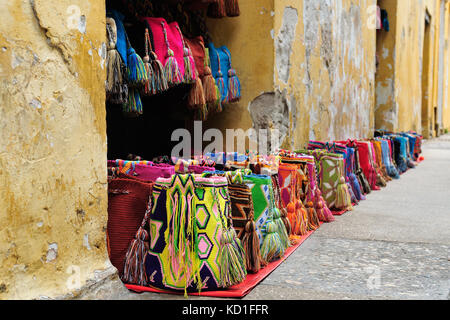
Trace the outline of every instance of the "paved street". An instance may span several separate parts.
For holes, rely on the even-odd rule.
[[[352,211],[336,219],[334,223],[324,225],[317,231],[278,268],[245,298],[250,300],[279,299],[450,299],[450,135],[424,143],[424,154],[426,160],[416,168],[405,173],[400,180],[389,183],[387,188],[371,194]],[[185,299],[181,296],[164,295],[147,293],[138,295],[115,287],[110,294],[90,295],[84,298],[145,299]],[[189,299],[204,299],[192,297]]]

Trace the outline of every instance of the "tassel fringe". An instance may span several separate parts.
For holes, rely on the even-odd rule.
[[[245,254],[240,241],[237,237],[233,227],[228,230],[224,230],[222,234],[220,254],[220,286],[226,288],[242,282],[245,278],[247,274],[245,267]]]
[[[141,86],[145,85],[146,81],[148,80],[148,76],[146,72],[144,64],[141,58],[135,51],[133,48],[128,48],[127,63],[127,70],[128,80],[131,85],[137,86]]]
[[[346,210],[353,210],[353,208],[351,202],[351,197],[349,193],[348,187],[345,182],[345,178],[341,176],[339,183],[337,187],[336,196],[336,201],[335,205],[337,209]]]
[[[164,67],[164,75],[169,87],[171,86],[175,86],[180,84],[183,82],[183,78],[179,69],[179,67],[176,59],[175,59],[173,51],[170,48],[168,51],[168,58]]]
[[[248,221],[245,227],[245,234],[243,240],[243,245],[245,253],[246,268],[248,272],[255,273],[260,272],[258,271],[268,263],[262,260],[260,247],[259,240],[258,236],[256,232],[256,226],[255,222],[251,220],[252,221]]]
[[[285,249],[282,244],[282,242],[278,233],[278,228],[276,224],[272,221],[270,221],[267,226],[267,234],[264,239],[263,244],[261,248],[261,254],[263,259],[268,262],[271,262],[280,258],[284,255]]]
[[[231,103],[239,101],[241,98],[241,89],[240,82],[237,76],[236,77],[236,72],[234,69],[230,69],[229,72],[228,89],[228,93],[227,102]]]

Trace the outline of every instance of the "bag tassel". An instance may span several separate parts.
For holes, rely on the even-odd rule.
[[[306,209],[301,200],[297,200],[296,205],[296,209],[299,214],[300,220],[300,232],[298,235],[304,236],[305,235],[308,233],[308,213]]]
[[[148,29],[145,29],[145,39],[146,55],[144,58],[144,63],[148,76],[148,80],[144,89],[144,93],[147,95],[154,95],[164,91],[168,90],[168,86],[164,74],[163,67],[152,47]]]
[[[308,214],[308,227],[309,231],[313,231],[319,228],[320,226],[320,222],[312,201],[308,201],[306,205],[306,207]]]
[[[129,47],[127,50],[127,70],[128,80],[131,85],[138,86],[145,85],[148,78],[145,68],[144,63],[139,55],[135,51],[133,48]]]
[[[245,259],[244,257],[245,253],[240,241],[237,237],[234,228],[230,228],[223,231],[221,240],[220,257],[220,286],[226,288],[242,282],[246,278],[247,274],[245,267]]]
[[[226,98],[226,102],[231,103],[239,101],[241,98],[241,86],[235,70],[231,68],[231,56],[228,50],[224,48],[223,52],[225,52],[228,57],[230,65],[230,69],[228,71],[228,93]],[[220,58],[219,60],[219,65],[220,63]],[[220,67],[219,70],[220,72]]]
[[[263,244],[261,248],[261,254],[263,259],[268,262],[271,262],[280,258],[284,255],[285,251],[282,242],[278,233],[278,228],[274,221],[270,221],[267,225],[267,234],[264,239]]]
[[[230,69],[228,73],[229,73],[228,88],[228,94],[227,101],[230,103],[237,102],[241,99],[241,95],[240,82],[238,78],[234,69]]]
[[[122,74],[122,68],[121,66],[122,60],[119,53],[116,48],[117,36],[117,28],[114,19],[110,18],[107,18],[107,25],[108,45],[106,63],[107,76],[106,79],[106,89],[107,95],[116,95],[120,94],[122,86],[123,79]]]
[[[259,272],[259,270],[267,264],[263,259],[262,261],[259,239],[256,230],[256,223],[252,220],[247,222],[245,229],[245,234],[243,240],[243,245],[245,253],[246,268],[248,272],[255,273]]]
[[[285,251],[290,245],[289,236],[283,221],[281,217],[281,213],[279,209],[275,208],[273,212],[273,221],[276,225],[278,229],[277,231],[280,237],[281,242]]]
[[[226,13],[228,17],[236,17],[240,15],[240,10],[238,0],[225,0]]]
[[[216,84],[215,87],[217,100],[214,102],[214,107],[213,111],[216,113],[219,113],[223,111],[222,102],[222,96],[219,88]]]
[[[350,211],[354,209],[353,208],[351,204],[351,198],[348,190],[348,186],[346,185],[345,178],[341,176],[339,183],[337,187],[336,196],[336,201],[335,205],[337,209],[348,210]]]
[[[400,176],[396,168],[391,164],[389,164],[386,168],[389,175],[391,177],[394,179],[400,179]]]
[[[290,235],[291,233],[291,225],[288,218],[288,214],[286,209],[284,208],[283,208],[279,211],[281,211],[281,219],[282,219],[286,229],[287,234]]]
[[[371,192],[371,188],[369,183],[367,179],[362,170],[363,169],[358,169],[356,173],[356,174],[360,181],[365,194],[370,194]]]
[[[151,81],[154,81],[153,70],[152,66],[150,63],[150,58],[147,54],[143,59],[145,71],[147,74],[147,79],[145,83],[144,89],[144,93],[147,95],[152,95],[156,93],[155,86],[155,84]]]
[[[385,180],[381,175],[382,174],[377,173],[376,176],[376,185],[380,187],[386,187],[387,185],[386,181]]]
[[[184,63],[184,82],[188,84],[191,84],[196,82],[198,78],[197,69],[196,69],[194,57],[192,56],[192,52],[189,46],[184,39],[183,35],[178,25],[176,25],[176,27],[178,31],[183,43]]]
[[[148,285],[148,281],[144,265],[145,257],[149,249],[149,236],[147,230],[144,230],[150,215],[152,207],[152,202],[150,198],[144,218],[139,229],[136,234],[135,239],[131,243],[126,254],[123,274],[121,278],[124,283],[134,284],[137,285],[144,286]]]
[[[205,99],[207,103],[215,103],[218,98],[217,99],[217,94],[215,81],[212,75],[212,74],[211,70],[209,66],[206,66],[204,70],[205,71],[205,75],[203,77],[202,82],[204,93]]]
[[[175,86],[181,84],[183,81],[183,77],[179,69],[178,63],[175,57],[174,56],[174,52],[170,48],[165,27],[165,25],[164,21],[162,22],[161,22],[163,29],[164,36],[168,51],[167,52],[167,59],[165,63],[164,70],[164,75],[167,82],[169,86]]]
[[[226,17],[227,14],[225,4],[225,0],[216,0],[216,1],[212,3],[209,5],[207,13],[209,17],[214,18],[222,18]]]
[[[142,114],[143,112],[143,108],[141,98],[139,92],[136,88],[130,87],[129,90],[127,103],[123,105],[123,112],[131,116],[137,116]]]
[[[322,217],[322,211],[324,219],[323,222],[331,222],[335,221],[335,219],[332,213],[329,209],[324,199],[323,199],[321,191],[318,189],[316,189],[315,196],[315,204],[316,212],[320,211],[321,212],[317,214]]]
[[[349,179],[354,193],[358,201],[366,200],[365,196],[362,193],[361,187],[355,174],[354,173],[350,173],[350,179]]]
[[[216,82],[217,87],[220,93],[221,101],[226,101],[227,97],[227,93],[225,88],[225,84],[222,72],[219,70],[217,75]]]
[[[182,83],[182,78],[178,65],[177,60],[175,59],[173,51],[169,49],[168,54],[168,58],[164,67],[164,75],[166,79],[169,86],[174,86]]]
[[[300,234],[300,218],[297,213],[295,206],[296,205],[292,202],[287,205],[287,217],[290,223],[291,229],[289,234],[296,235]]]
[[[188,100],[188,106],[194,109],[203,108],[207,107],[206,106],[206,102],[202,83],[199,77],[198,76],[195,82],[192,86],[189,93]]]
[[[164,72],[164,68],[162,64],[155,53],[151,51],[150,56],[152,61],[153,75],[154,78],[152,82],[155,84],[155,92],[158,93],[162,92],[167,91],[169,87]]]
[[[355,195],[351,186],[350,182],[346,182],[348,191],[349,191],[351,202],[353,204],[358,204],[359,201],[358,200]]]

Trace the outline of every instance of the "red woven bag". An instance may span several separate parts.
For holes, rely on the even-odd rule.
[[[150,197],[152,193],[153,183],[147,183],[139,181],[130,177],[111,180],[108,185],[108,220],[107,227],[108,251],[111,263],[118,269],[120,277],[122,276],[124,267],[125,257],[129,246],[141,224],[145,214]]]

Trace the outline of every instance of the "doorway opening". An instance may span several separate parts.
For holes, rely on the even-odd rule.
[[[431,92],[430,87],[430,72],[431,64],[430,66],[431,58],[430,50],[431,42],[431,16],[426,9],[425,16],[424,38],[423,47],[422,86],[422,111],[421,118],[422,130],[422,134],[426,139],[431,137],[433,128],[432,124],[433,122],[430,105]]]

